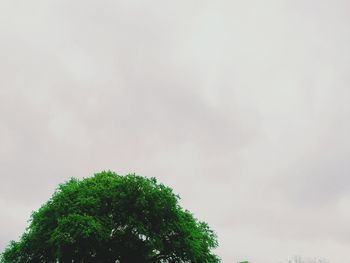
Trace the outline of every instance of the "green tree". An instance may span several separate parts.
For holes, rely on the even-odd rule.
[[[220,262],[219,258],[210,251],[217,246],[217,239],[215,234],[206,223],[199,221],[188,211],[181,208],[178,202],[179,197],[173,193],[172,189],[158,183],[155,178],[149,178],[133,175],[120,176],[112,172],[101,172],[90,178],[80,180],[72,179],[60,185],[51,198],[36,212],[32,214],[29,226],[18,242],[12,241],[3,253],[0,262],[5,263],[73,262],[134,263],[168,262],[209,263]]]

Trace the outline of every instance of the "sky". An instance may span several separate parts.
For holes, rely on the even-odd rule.
[[[219,246],[216,251],[223,263],[248,260],[254,263],[279,263],[295,255],[325,258],[334,263],[350,262],[350,121],[350,73],[350,2],[345,0],[250,0],[244,1],[224,0],[210,1],[180,0],[176,1],[160,0],[98,0],[57,1],[51,0],[3,0],[0,6],[0,252],[12,240],[17,239],[26,227],[30,214],[48,200],[58,185],[72,177],[83,178],[103,170],[112,170],[121,175],[131,173],[157,178],[181,196],[181,205],[193,212],[197,218],[208,223],[218,234]]]

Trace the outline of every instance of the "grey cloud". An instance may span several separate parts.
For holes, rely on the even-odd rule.
[[[72,176],[82,178],[104,169],[110,169],[122,174],[132,172],[147,176],[155,176],[172,187],[182,198],[181,203],[217,230],[220,242],[218,253],[225,262],[247,259],[257,262],[277,262],[294,254],[325,257],[336,263],[348,260],[348,225],[350,201],[348,183],[349,130],[348,117],[349,52],[348,5],[346,1],[269,1],[265,2],[209,1],[156,1],[144,3],[140,1],[105,1],[68,1],[4,2],[0,4],[0,170],[2,181],[0,187],[0,207],[2,211],[0,251],[10,239],[16,239],[24,228],[31,211],[36,209],[49,198],[57,185]]]

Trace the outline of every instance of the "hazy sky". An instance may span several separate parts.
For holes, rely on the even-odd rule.
[[[26,227],[31,211],[35,210],[49,198],[58,184],[72,177],[87,177],[102,170],[112,170],[120,174],[135,173],[150,177],[154,176],[171,187],[182,197],[181,204],[217,231],[220,244],[217,253],[224,263],[247,259],[255,263],[274,263],[297,255],[328,258],[332,263],[350,262],[350,102],[350,5],[348,0],[296,0],[200,1],[190,0],[166,1],[59,0],[11,1],[2,0],[0,6],[0,252],[11,239],[17,239]]]

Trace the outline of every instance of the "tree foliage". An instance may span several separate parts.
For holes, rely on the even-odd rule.
[[[210,263],[219,262],[219,258],[210,251],[217,246],[217,239],[215,234],[206,223],[199,221],[188,211],[181,208],[178,202],[179,197],[173,193],[172,189],[162,184],[158,184],[156,180],[134,175],[120,176],[112,172],[101,172],[93,177],[81,180],[72,179],[60,185],[48,202],[43,205],[40,209],[32,214],[29,226],[18,242],[12,241],[2,255],[0,263],[81,262],[108,262],[135,263],[167,262]]]
[[[318,258],[311,258],[305,259],[307,258],[303,258],[300,256],[294,256],[294,257],[288,260],[287,262],[290,263],[328,263],[330,262],[326,259]]]

